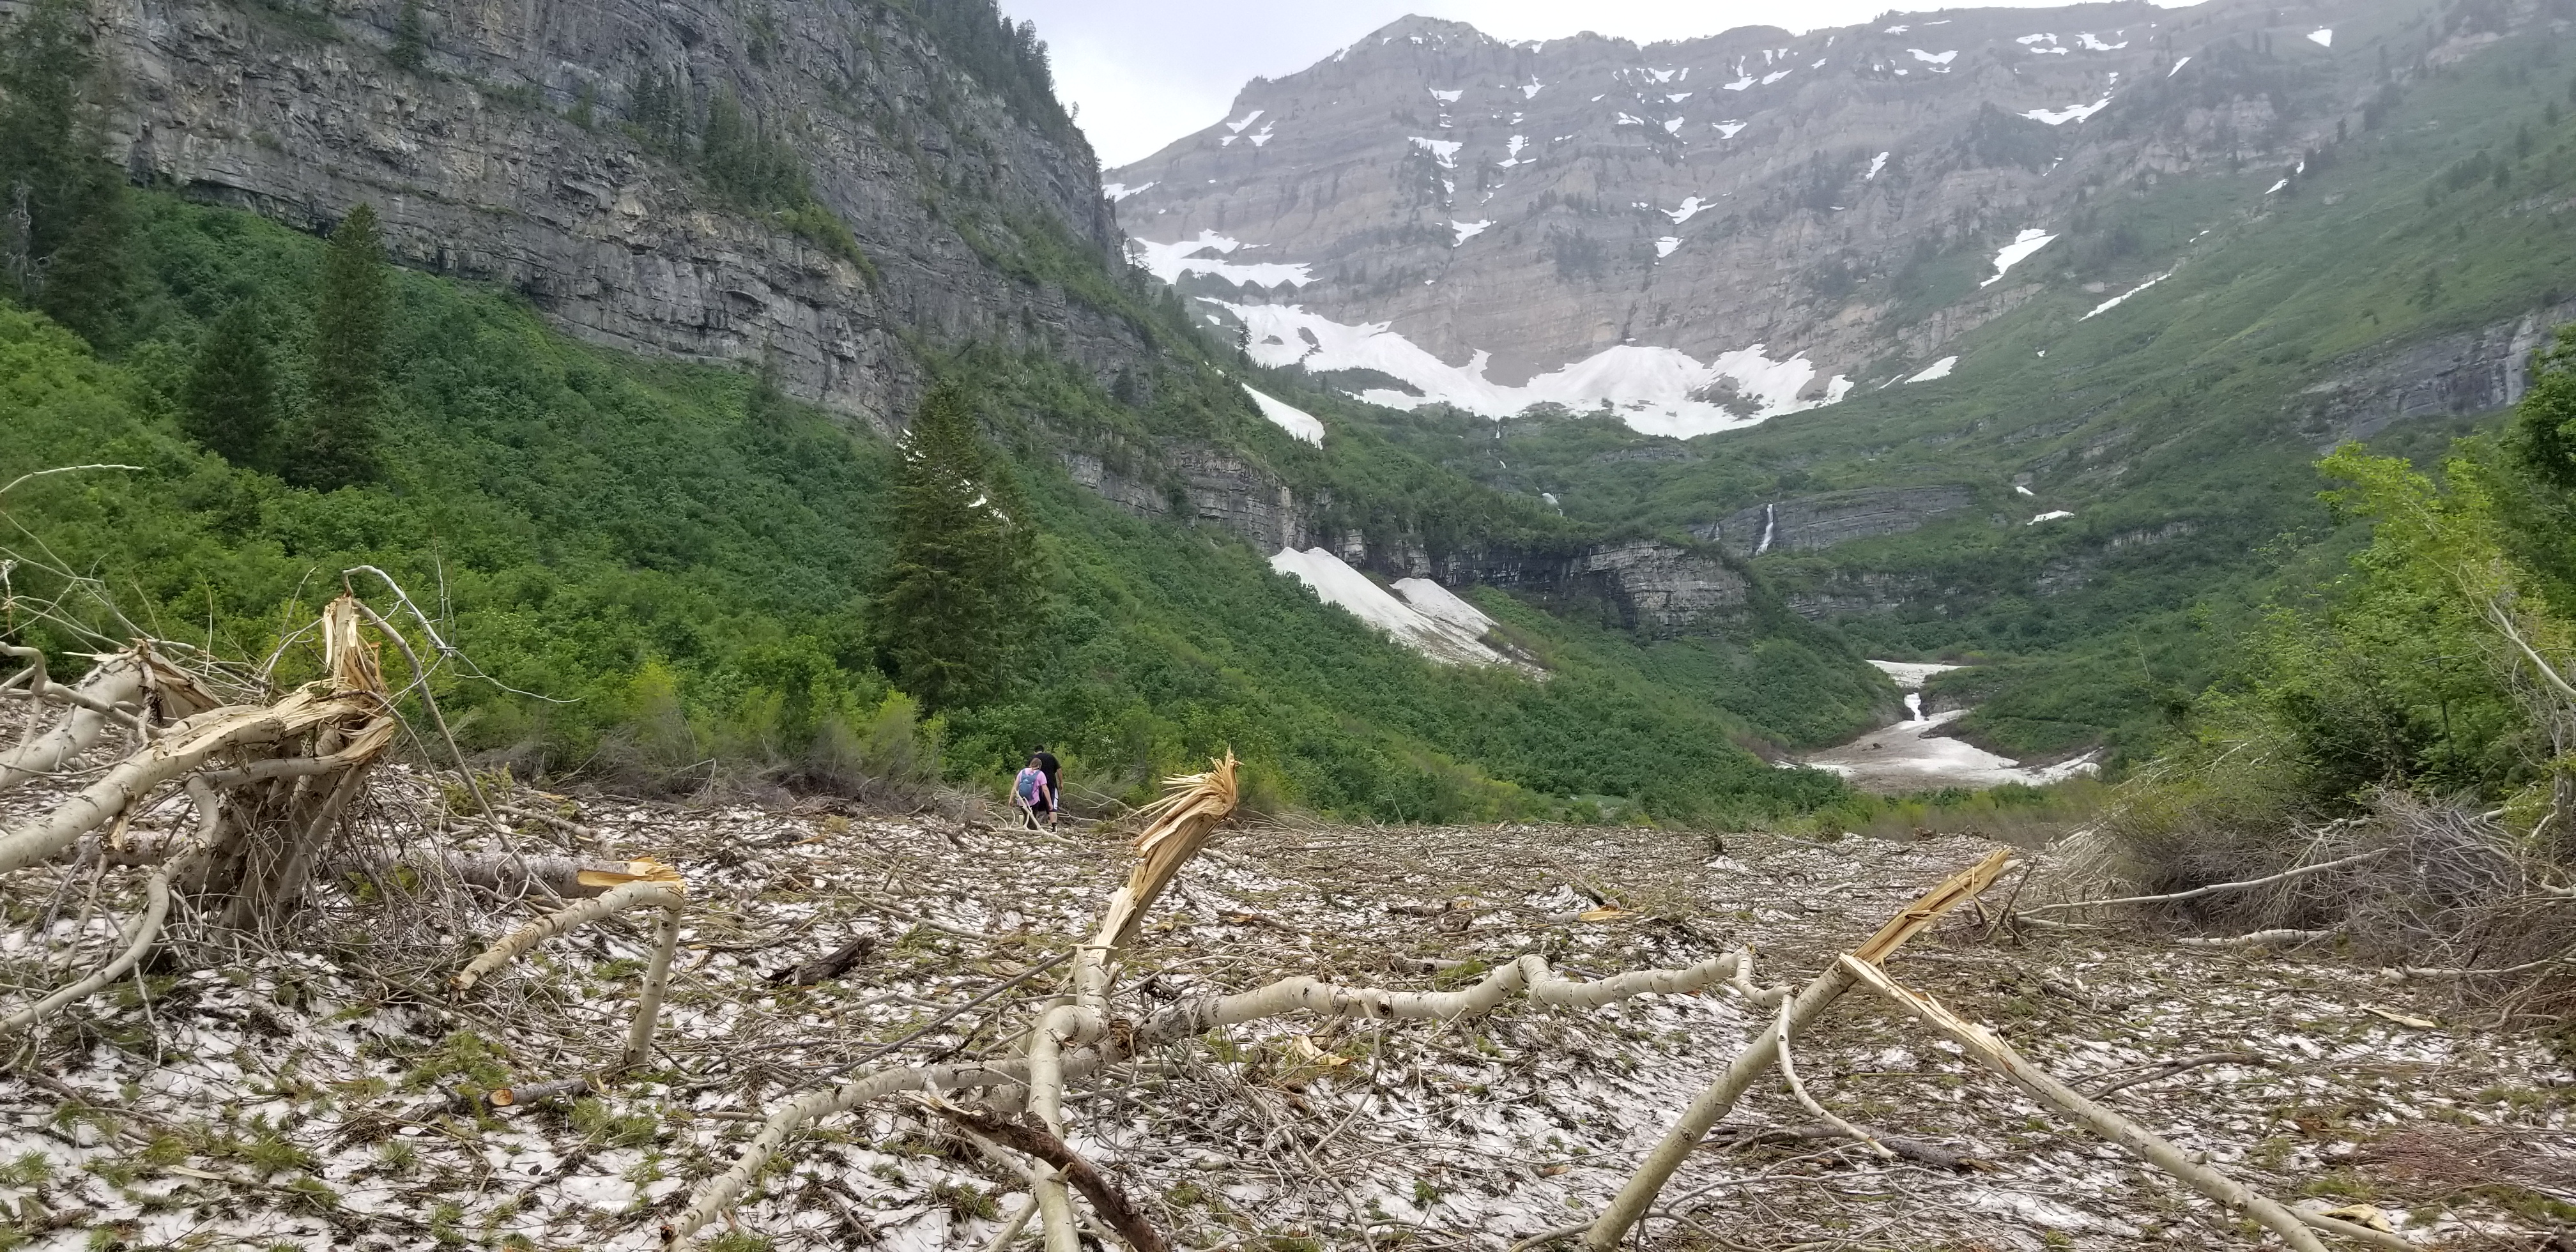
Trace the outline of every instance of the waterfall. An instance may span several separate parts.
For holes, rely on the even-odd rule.
[[[1754,553],[1755,557],[1764,554],[1773,543],[1776,530],[1776,504],[1766,504],[1764,529]]]

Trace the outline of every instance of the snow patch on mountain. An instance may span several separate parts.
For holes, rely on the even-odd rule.
[[[2090,105],[2076,105],[2060,110],[2052,110],[2041,108],[2027,111],[2021,116],[2052,126],[2058,126],[2071,121],[2080,123],[2101,110],[2111,101],[2112,95],[2107,91],[2102,98]]]
[[[2168,78],[2173,77],[2193,58],[2189,55],[2185,55],[2177,60],[2168,72]]]
[[[2031,518],[2027,525],[2035,525],[2047,522],[2069,518],[2075,516],[2073,512],[2065,510],[2055,510],[2041,513]]]
[[[1299,440],[1318,446],[1324,441],[1325,429],[1320,420],[1306,412],[1245,384],[1240,384],[1265,418]]]
[[[1195,273],[1216,277],[1235,284],[1252,284],[1267,288],[1284,284],[1293,287],[1314,281],[1309,265],[1298,263],[1239,263],[1224,259],[1247,245],[1211,230],[1202,230],[1197,238],[1171,243],[1163,243],[1131,236],[1128,247],[1136,263],[1167,283],[1177,283],[1183,274]],[[1199,255],[1210,252],[1218,253],[1217,258]]]
[[[1305,583],[1323,602],[1343,608],[1361,621],[1435,661],[1451,664],[1503,664],[1505,659],[1481,642],[1482,632],[1423,612],[1391,593],[1323,547],[1301,551],[1284,548],[1269,560],[1272,570]]]
[[[1152,180],[1143,184],[1132,187],[1116,182],[1103,183],[1103,192],[1105,197],[1114,203],[1150,189],[1158,184]]]
[[[1954,355],[1941,358],[1914,375],[1901,380],[1907,384],[1934,381],[1949,377],[1959,358]]]
[[[1461,246],[1468,240],[1483,232],[1494,223],[1490,220],[1481,220],[1473,222],[1453,221],[1449,223],[1455,234],[1452,247]]]
[[[1275,368],[1300,365],[1311,371],[1374,370],[1401,381],[1419,393],[1376,388],[1358,393],[1363,401],[1404,409],[1442,403],[1495,419],[1516,415],[1539,403],[1555,403],[1583,412],[1605,405],[1640,433],[1685,437],[1737,428],[1839,399],[1850,385],[1829,383],[1824,399],[1801,396],[1815,379],[1817,368],[1800,353],[1774,361],[1762,343],[1725,353],[1704,364],[1676,348],[1619,345],[1512,387],[1485,377],[1491,354],[1479,350],[1465,366],[1452,366],[1393,330],[1390,323],[1343,324],[1291,304],[1239,304],[1201,297],[1233,314],[1246,328],[1246,351],[1257,363]],[[1721,389],[1732,393],[1731,404],[1703,398]]]
[[[1909,48],[1908,52],[1917,61],[1937,66],[1948,67],[1958,54],[1957,50],[1950,50],[1935,54],[1921,49]]]
[[[1875,156],[1864,176],[1865,181],[1872,180],[1881,173],[1892,154],[1888,152],[1883,151]]]
[[[1679,237],[1666,236],[1656,240],[1656,255],[1659,260],[1668,257],[1681,245],[1682,241]]]
[[[1463,96],[1463,89],[1449,90],[1429,89],[1429,94],[1437,101],[1445,104],[1458,102]]]
[[[2334,33],[2331,28],[2321,28],[2308,34],[2306,38],[2322,47],[2331,48]]]
[[[1994,260],[1995,273],[1980,283],[1981,287],[1991,285],[2005,277],[2009,270],[2057,238],[2055,234],[2034,228],[2022,231],[2013,242],[2000,250]]]
[[[1441,168],[1454,170],[1456,155],[1462,146],[1461,142],[1416,136],[1408,136],[1409,142],[1418,149],[1430,153]]]
[[[2079,45],[2086,50],[2095,51],[2114,51],[2124,49],[2130,45],[2125,41],[2115,44],[2106,42],[2090,32],[2079,33]]]
[[[2078,321],[2087,320],[2106,312],[2171,276],[2174,271],[2170,270],[2151,277],[2129,290],[2110,297],[2082,316]]]
[[[1730,120],[1717,122],[1712,125],[1720,132],[1722,138],[1731,139],[1748,126],[1747,122]]]
[[[1254,109],[1238,120],[1230,120],[1224,123],[1229,130],[1238,135],[1265,114],[1263,109]]]
[[[1659,210],[1678,224],[1685,223],[1700,212],[1715,207],[1714,202],[1705,200],[1695,194],[1684,199],[1675,210]]]

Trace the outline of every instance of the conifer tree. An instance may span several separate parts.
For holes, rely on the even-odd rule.
[[[965,395],[953,385],[941,385],[927,396],[900,446],[903,464],[892,498],[896,550],[874,607],[877,649],[899,686],[933,710],[961,705],[996,689],[1034,603],[1027,584],[1026,531],[1015,503],[992,468]]]
[[[388,59],[405,70],[418,72],[426,63],[429,46],[425,17],[418,0],[406,0],[399,11],[393,42],[388,51]]]
[[[234,304],[210,327],[181,393],[183,427],[192,439],[236,465],[248,468],[266,468],[276,427],[277,394],[261,318],[253,300],[245,299]]]
[[[85,0],[40,0],[0,30],[0,277],[0,293],[44,311],[96,343],[106,342],[123,302],[127,266],[125,192],[122,170],[104,159],[104,111],[88,98],[97,77],[97,60],[88,44]]]
[[[373,209],[361,203],[333,231],[323,259],[315,309],[315,326],[309,382],[310,406],[291,455],[285,459],[285,477],[299,485],[325,490],[369,480],[377,473],[383,350],[391,314],[391,283]]]

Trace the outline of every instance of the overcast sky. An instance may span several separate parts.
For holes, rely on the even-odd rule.
[[[1129,163],[1221,118],[1239,87],[1254,76],[1281,77],[1297,71],[1403,15],[1420,14],[1467,21],[1491,36],[1512,40],[1564,38],[1586,30],[1643,43],[1700,36],[1748,25],[1774,25],[1797,32],[1860,23],[1896,7],[1887,0],[1437,0],[1296,0],[1290,3],[1244,3],[1239,0],[999,0],[1011,17],[1032,20],[1049,45],[1060,96],[1079,109],[1079,120],[1107,168]],[[2032,7],[2066,0],[1987,0],[1991,4]]]

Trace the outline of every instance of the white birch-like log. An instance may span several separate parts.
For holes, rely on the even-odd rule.
[[[650,1054],[652,1040],[667,987],[672,963],[677,949],[684,912],[677,900],[664,906],[657,935],[655,952],[641,991],[624,1058],[624,1067],[631,1069],[647,1064]]]
[[[218,754],[248,745],[274,742],[318,725],[344,719],[366,720],[381,706],[368,694],[327,695],[308,688],[265,708],[235,707],[212,710],[171,727],[158,739],[109,769],[106,775],[32,823],[0,834],[0,875],[50,859],[71,846],[84,833],[108,822],[159,786],[203,769]],[[398,726],[387,718],[363,740],[353,740],[339,755],[356,759],[370,757],[389,743]]]
[[[1876,966],[1845,956],[1838,964],[1850,981],[1864,985],[1919,1022],[1959,1044],[1980,1061],[2228,1209],[2241,1212],[2278,1234],[2296,1252],[2326,1252],[2298,1215],[2214,1168],[2194,1161],[2177,1146],[2079,1094],[2024,1058],[1988,1029],[1959,1017],[1930,997],[1899,985]]]
[[[1452,1021],[1489,1012],[1526,987],[1532,970],[1547,970],[1544,959],[1531,954],[1501,966],[1470,987],[1450,992],[1409,992],[1331,984],[1307,977],[1290,978],[1239,994],[1197,996],[1152,1014],[1118,1045],[1115,1034],[1099,1046],[1067,1055],[1058,1050],[1061,1082],[1150,1049],[1197,1038],[1210,1030],[1298,1012],[1367,1019]],[[806,1122],[846,1111],[883,1096],[911,1090],[953,1090],[1030,1083],[1037,1045],[1032,1039],[1032,1061],[877,1070],[781,1106],[726,1172],[698,1188],[688,1208],[661,1229],[665,1247],[679,1244],[735,1204],[772,1155]],[[1596,1006],[1614,999],[1654,992],[1689,994],[1728,981],[1745,957],[1733,952],[1683,970],[1650,970],[1579,983],[1556,980],[1564,989],[1553,1002]]]
[[[484,977],[546,939],[637,906],[649,904],[675,911],[685,906],[680,884],[662,880],[642,880],[621,885],[593,898],[579,901],[543,917],[500,939],[450,980],[452,989],[461,993],[469,990]]]
[[[0,752],[0,791],[8,791],[36,778],[48,776],[89,750],[117,719],[108,709],[138,700],[146,693],[144,662],[132,652],[120,652],[99,661],[71,692],[88,698],[69,708],[49,731],[16,748]],[[29,694],[39,701],[65,693],[50,691],[40,669]]]

